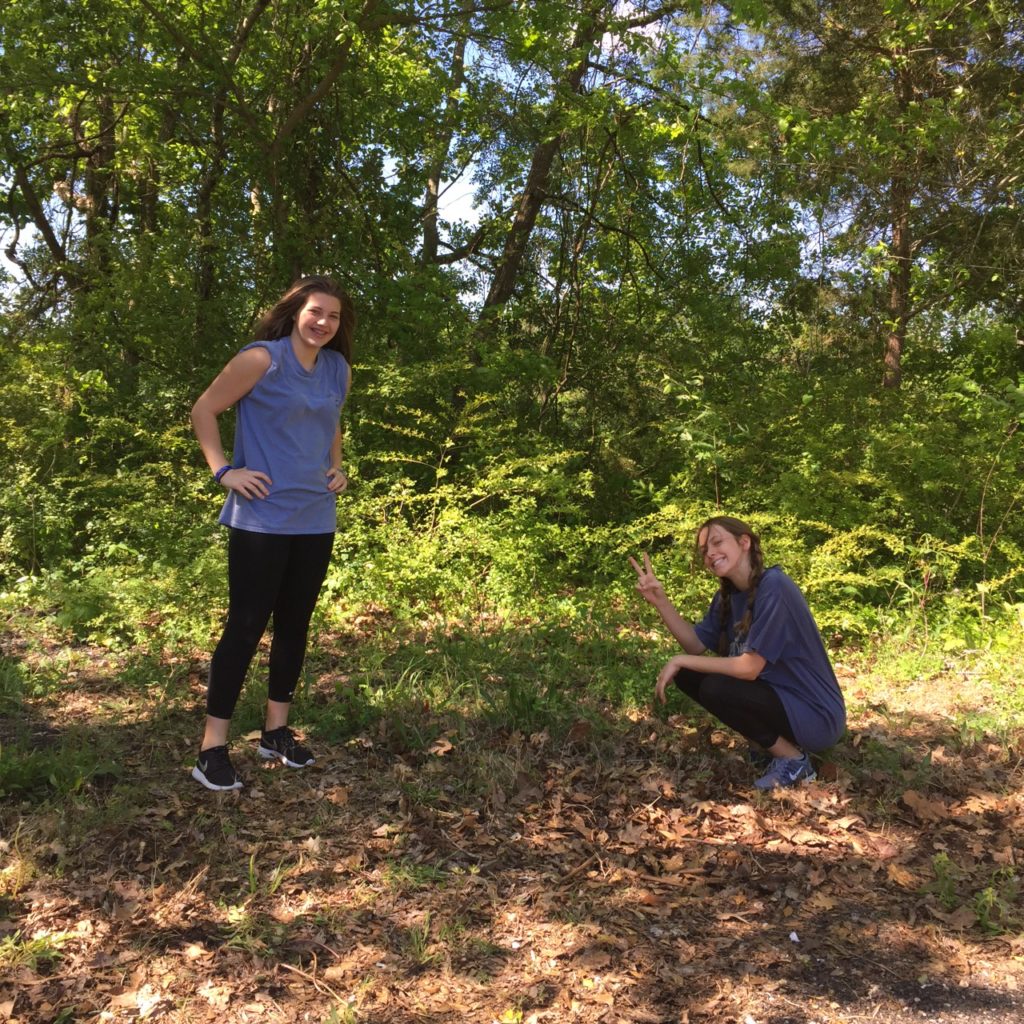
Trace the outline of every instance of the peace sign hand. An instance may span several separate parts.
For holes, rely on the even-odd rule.
[[[661,583],[654,574],[649,557],[647,552],[643,552],[643,567],[630,555],[629,561],[637,576],[636,589],[644,599],[655,606],[666,601],[667,597]]]

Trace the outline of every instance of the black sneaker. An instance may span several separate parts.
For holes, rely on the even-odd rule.
[[[297,742],[293,733],[289,727],[283,726],[276,729],[262,733],[258,751],[260,757],[270,760],[277,760],[289,767],[296,768],[306,767],[314,764],[315,760],[311,752],[306,748]]]
[[[192,777],[208,789],[214,791],[227,791],[240,789],[244,786],[232,766],[226,744],[201,751],[192,772]]]

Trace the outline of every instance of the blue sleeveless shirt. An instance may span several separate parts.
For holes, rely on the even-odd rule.
[[[312,370],[306,370],[295,355],[289,336],[271,341],[255,341],[241,350],[262,346],[271,356],[271,365],[253,388],[237,403],[235,436],[232,465],[265,472],[272,480],[267,498],[248,499],[230,490],[219,519],[223,525],[261,533],[284,534],[322,534],[336,531],[336,495],[328,490],[327,470],[331,468],[331,449],[346,396],[348,366],[344,357],[335,351],[322,349]]]

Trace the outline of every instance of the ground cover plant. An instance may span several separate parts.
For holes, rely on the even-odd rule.
[[[201,712],[205,657],[100,648],[21,620],[4,635],[0,876],[0,1015],[9,1020],[322,1021],[631,1021],[826,1022],[917,1019],[950,1022],[1019,1020],[1024,969],[1019,891],[1024,799],[1024,711],[1014,682],[1020,653],[996,649],[937,660],[895,641],[888,650],[851,650],[838,668],[851,710],[849,735],[821,762],[819,782],[777,795],[756,794],[741,745],[678,703],[658,715],[645,702],[663,646],[641,614],[624,606],[599,623],[499,617],[400,623],[382,609],[322,625],[297,717],[321,757],[314,769],[298,774],[257,762],[250,737],[235,744],[247,787],[238,794],[209,794],[188,779]],[[242,733],[258,726],[258,679],[236,717]]]

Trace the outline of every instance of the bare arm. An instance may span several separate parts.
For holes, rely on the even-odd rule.
[[[215,473],[229,462],[225,456],[218,423],[219,415],[235,404],[253,388],[270,366],[271,358],[266,349],[260,347],[246,350],[235,356],[196,401],[191,412],[192,427],[211,472]],[[272,482],[265,473],[249,470],[244,467],[235,467],[221,478],[222,485],[249,497],[265,497]]]
[[[342,450],[342,433],[339,424],[332,442],[330,458],[331,466],[337,468],[341,466]]]
[[[332,442],[330,453],[330,467],[327,472],[328,480],[328,489],[332,492],[339,492],[346,489],[348,483],[347,476],[342,467],[342,453],[343,435],[339,424]],[[346,364],[347,376],[345,394],[347,398],[351,387],[351,367]]]
[[[691,655],[701,655],[706,649],[690,622],[683,618],[668,598],[661,583],[654,575],[648,554],[644,551],[643,556],[644,563],[642,567],[633,557],[628,558],[637,575],[637,590],[644,598],[657,609],[665,625],[687,653]]]
[[[335,493],[345,490],[347,486],[347,476],[341,466],[342,450],[342,434],[339,424],[332,442],[330,456],[330,467],[327,472],[328,482],[328,490]]]
[[[705,673],[713,672],[738,679],[753,680],[760,675],[766,664],[766,659],[754,651],[749,651],[740,655],[710,659],[704,656],[697,656],[686,654],[673,657],[665,665],[659,674],[656,686],[656,697],[660,703],[665,703],[665,692],[675,675],[683,668]]]

